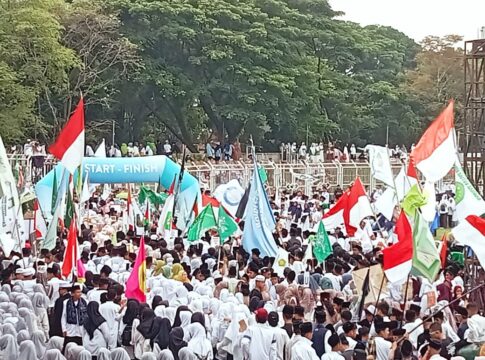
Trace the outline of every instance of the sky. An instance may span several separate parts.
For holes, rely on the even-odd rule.
[[[394,27],[418,42],[428,35],[437,35],[441,36],[451,34],[463,35],[465,40],[474,40],[478,38],[478,30],[485,25],[485,0],[356,0],[328,0],[334,10],[342,11],[346,13],[343,19],[357,22],[363,25],[379,24]]]

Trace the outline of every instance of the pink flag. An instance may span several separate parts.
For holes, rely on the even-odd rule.
[[[79,282],[84,282],[85,280],[85,276],[86,270],[82,261],[80,260],[82,259],[78,259],[77,262],[77,277]]]
[[[144,237],[142,237],[140,241],[140,245],[136,259],[131,273],[126,283],[126,289],[125,294],[128,299],[136,299],[141,302],[146,302],[146,261],[145,246]]]

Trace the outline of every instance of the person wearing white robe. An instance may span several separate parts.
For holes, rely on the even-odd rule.
[[[42,359],[43,358],[46,351],[46,340],[43,332],[41,331],[35,331],[31,336],[31,340],[33,343],[35,347],[36,352],[38,359]]]
[[[301,336],[300,337],[291,348],[291,360],[320,360],[312,346],[312,342],[313,330],[311,322],[305,322],[300,325]]]
[[[268,323],[272,328],[274,332],[276,338],[277,356],[276,360],[285,360],[285,351],[290,339],[285,329],[278,327],[279,321],[279,317],[277,312],[274,311],[269,313],[268,318]]]
[[[276,338],[273,329],[269,328],[266,323],[268,318],[268,313],[263,307],[255,311],[257,324],[253,325],[250,325],[243,336],[241,342],[244,358],[251,360],[256,360],[277,359],[277,349]]]
[[[26,340],[20,345],[19,350],[19,359],[24,360],[37,360],[37,356],[34,343],[30,340]]]
[[[345,359],[340,353],[342,347],[339,336],[336,334],[332,334],[328,339],[329,346],[331,347],[331,351],[327,351],[322,355],[321,360],[345,360]]]
[[[87,317],[84,321],[82,331],[83,347],[96,357],[100,348],[105,348],[112,349],[116,347],[116,337],[113,339],[107,322],[99,312],[99,304],[95,302],[89,302],[87,308]]]
[[[469,303],[467,306],[467,310],[469,315],[468,324],[468,330],[466,334],[466,338],[470,343],[481,344],[485,342],[485,317],[478,315],[479,307],[474,303]]]
[[[14,336],[10,334],[5,334],[1,336],[0,337],[0,355],[3,360],[18,360],[19,356],[19,347],[16,340]]]
[[[49,349],[51,350],[47,350],[45,354],[43,359],[46,360],[66,360],[66,359],[62,354],[60,350],[56,349]]]
[[[123,308],[119,305],[113,302],[116,296],[116,292],[113,290],[109,290],[107,295],[108,301],[107,301],[99,306],[99,311],[106,321],[111,336],[110,343],[117,344],[118,335],[119,331],[120,321],[122,318],[122,312]]]
[[[129,355],[125,349],[123,348],[118,348],[111,351],[111,360],[131,360]]]
[[[207,339],[206,332],[205,328],[199,322],[195,322],[189,325],[184,330],[184,334],[186,333],[190,334],[190,338],[188,342],[187,348],[191,351],[200,359],[209,360],[213,360],[213,352],[211,342]]]
[[[37,322],[37,326],[44,334],[47,340],[49,336],[49,320],[47,312],[47,308],[49,304],[48,298],[43,294],[39,293],[35,293],[32,299],[32,303],[34,308],[34,312],[36,317]]]

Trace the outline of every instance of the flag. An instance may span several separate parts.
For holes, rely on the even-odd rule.
[[[127,280],[125,294],[127,299],[135,299],[142,303],[146,303],[146,263],[145,244],[144,237],[141,237],[140,241],[140,245],[136,259],[132,270]]]
[[[162,209],[159,219],[158,223],[157,232],[161,235],[167,240],[170,235],[172,228],[172,218],[174,195],[169,195]]]
[[[468,179],[458,161],[456,161],[454,166],[455,172],[455,184],[456,190],[455,192],[456,214],[458,221],[461,221],[469,215],[481,215],[485,213],[485,202]]]
[[[322,219],[325,229],[332,230],[345,224],[344,215],[345,210],[346,211],[347,207],[348,197],[348,193],[345,191],[335,204],[331,207],[327,213],[325,213]]]
[[[412,229],[410,224],[404,211],[401,212],[396,224],[394,233],[397,235],[398,242],[391,246],[382,250],[383,258],[383,268],[387,278],[391,283],[400,284],[405,282],[411,270],[413,255],[413,244]]]
[[[145,203],[147,200],[151,202],[157,208],[161,205],[163,205],[168,197],[169,196],[165,193],[157,193],[149,188],[145,186],[141,185],[139,193],[138,196],[138,200],[140,204]]]
[[[254,248],[258,248],[262,256],[267,256],[271,257],[277,255],[278,249],[275,241],[273,237],[273,233],[276,224],[271,207],[258,170],[256,162],[255,162],[249,195],[244,218],[244,230],[242,239],[242,243],[245,250],[249,252]]]
[[[214,192],[213,195],[218,202],[222,204],[225,208],[233,217],[236,216],[237,210],[242,199],[244,195],[245,191],[240,185],[238,180],[234,179],[225,184],[222,184],[217,187]]]
[[[363,185],[359,177],[357,177],[349,193],[347,204],[348,216],[344,211],[344,218],[347,229],[347,233],[349,236],[353,236],[357,228],[359,228],[360,222],[365,218],[374,215],[369,200],[367,196]]]
[[[52,192],[51,205],[51,213],[53,216],[56,210],[56,206],[58,195],[58,184],[57,179],[56,170],[54,167],[53,176]]]
[[[174,174],[174,178],[167,192],[168,192],[169,196],[170,195],[174,194],[175,190],[177,176],[175,175]]]
[[[35,235],[37,239],[44,239],[47,233],[47,226],[41,210],[39,204],[38,199],[34,200],[34,227]]]
[[[423,186],[423,190],[422,191],[424,196],[426,200],[426,203],[420,207],[421,213],[423,217],[427,222],[431,222],[434,220],[436,212],[436,191],[434,183],[426,180]]]
[[[87,201],[91,198],[91,192],[88,179],[88,173],[86,172],[83,186],[80,200],[81,204]]]
[[[245,212],[249,197],[250,189],[251,185],[248,185],[248,186],[245,190],[243,195],[239,203],[235,216],[238,219],[243,219],[244,217]]]
[[[204,235],[206,231],[217,228],[217,224],[215,218],[212,205],[210,204],[205,207],[190,227],[188,231],[188,241],[194,241],[199,240]]]
[[[66,169],[73,175],[76,169],[82,164],[84,154],[85,142],[84,115],[84,104],[82,96],[74,112],[71,116],[58,136],[54,144],[49,147],[49,152],[59,159]]]
[[[403,200],[401,205],[406,214],[413,217],[415,213],[419,208],[427,203],[426,197],[422,194],[417,185],[413,185]]]
[[[67,243],[64,255],[64,259],[63,261],[61,274],[65,278],[69,277],[69,275],[73,273],[77,263],[78,255],[78,243],[77,236],[76,221],[71,221],[68,233]]]
[[[209,205],[209,204],[213,206],[211,207],[219,207],[220,205],[219,201],[210,195],[202,194],[202,207],[205,207]]]
[[[227,213],[223,206],[220,206],[218,212],[218,217],[217,226],[220,239],[221,243],[231,236],[238,230],[238,226],[234,219]]]
[[[96,150],[94,154],[94,157],[106,158],[106,149],[105,140],[104,138]]]
[[[72,197],[71,189],[70,185],[67,190],[67,194],[66,209],[64,217],[64,226],[69,229],[71,225],[71,223],[74,217],[74,205]],[[70,184],[72,184],[72,177],[71,175]]]
[[[274,263],[272,267],[275,272],[277,273],[279,277],[283,277],[284,275],[284,269],[289,266],[289,260],[288,262],[289,253],[284,249],[280,247],[278,247],[278,252]]]
[[[360,300],[356,316],[356,318],[360,319],[360,317],[363,311],[366,299],[370,291],[370,273],[371,269],[370,266],[367,270],[367,271],[366,275],[362,284],[361,293],[361,300]]]
[[[81,259],[78,259],[77,262],[77,280],[78,282],[83,283],[85,282],[85,278],[86,270],[84,265]]]
[[[435,212],[435,216],[433,220],[430,224],[430,230],[433,235],[434,235],[436,231],[440,226],[440,216],[438,212]]]
[[[131,187],[129,183],[128,185],[128,193],[126,201],[126,206],[125,213],[123,219],[125,229],[135,231],[135,222],[134,205],[132,201],[131,191]]]
[[[424,176],[428,181],[435,182],[446,176],[453,166],[456,156],[454,117],[454,102],[452,99],[445,109],[430,125],[412,151],[411,155],[416,167]]]
[[[62,213],[62,206],[58,205],[56,205],[54,214],[53,215],[51,222],[49,224],[46,235],[43,242],[41,242],[41,249],[45,249],[50,250],[54,249],[56,245],[57,234],[57,230],[59,222],[60,217],[61,219]]]
[[[436,277],[440,271],[441,265],[440,257],[433,237],[429,229],[428,223],[423,218],[419,211],[416,211],[414,219],[413,238],[413,245],[412,274],[416,276],[422,276],[428,279],[431,283],[435,281]]]
[[[482,267],[485,268],[485,220],[475,215],[469,215],[456,227],[452,229],[452,233],[456,241],[462,245],[470,247],[473,251],[477,257]]]
[[[307,240],[308,242],[308,244],[303,258],[302,261],[305,265],[308,261],[313,259],[313,244],[315,241],[316,236],[314,235],[310,235]]]
[[[448,245],[446,233],[443,233],[442,240],[441,238],[440,253],[439,251],[440,255],[441,268],[443,269],[446,267],[447,253],[448,249]]]
[[[258,170],[261,180],[263,184],[267,183],[268,178],[267,173],[264,167],[260,166],[258,166]]]
[[[147,199],[146,204],[144,218],[144,223],[145,227],[150,226],[151,222],[151,217],[150,204],[148,200]]]
[[[388,148],[380,146],[372,145],[368,145],[364,148],[369,154],[369,162],[372,176],[376,179],[383,181],[387,185],[393,187],[394,181],[393,182],[394,177],[392,171],[389,155]]]
[[[323,263],[326,258],[333,253],[333,250],[327,233],[323,222],[320,222],[318,230],[313,246],[313,253],[318,262],[319,263]]]

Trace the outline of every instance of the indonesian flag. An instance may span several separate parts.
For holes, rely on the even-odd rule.
[[[344,216],[344,212],[347,207],[348,193],[344,192],[342,195],[334,205],[327,213],[325,213],[322,219],[325,229],[332,230],[345,224]],[[316,228],[313,230],[316,231]]]
[[[411,226],[404,211],[401,212],[395,227],[395,233],[398,239],[397,243],[383,250],[383,269],[390,283],[401,283],[405,282],[412,268],[413,248],[413,242]]]
[[[344,220],[346,220],[347,232],[349,236],[353,236],[357,228],[359,228],[360,222],[365,218],[369,216],[373,216],[373,212],[368,198],[363,185],[359,177],[357,177],[350,191],[348,198],[347,206],[348,216],[344,211]],[[348,230],[353,229],[353,232]]]
[[[445,269],[447,257],[448,245],[446,233],[444,233],[441,240],[440,251],[439,249],[441,265],[442,269]]]
[[[49,148],[49,152],[59,159],[64,167],[73,175],[76,169],[76,168],[80,166],[82,162],[84,154],[85,140],[84,113],[84,103],[82,97],[74,112],[67,122],[54,143]]]
[[[454,102],[452,99],[446,108],[431,124],[425,132],[416,146],[412,151],[411,156],[417,169],[424,175],[427,181],[436,182],[446,176],[453,166],[456,156],[454,118]]]
[[[458,226],[452,229],[452,233],[457,242],[458,242],[462,245],[469,246],[473,251],[477,257],[482,267],[485,267],[485,220],[475,215],[470,215],[465,218]]]
[[[45,220],[43,216],[37,199],[34,202],[34,225],[35,235],[37,239],[44,239],[47,233],[47,226]]]
[[[70,226],[68,234],[67,244],[64,255],[64,260],[62,266],[61,273],[64,278],[68,278],[74,271],[75,266],[76,268],[78,257],[78,249],[77,236],[76,221],[72,220]]]

